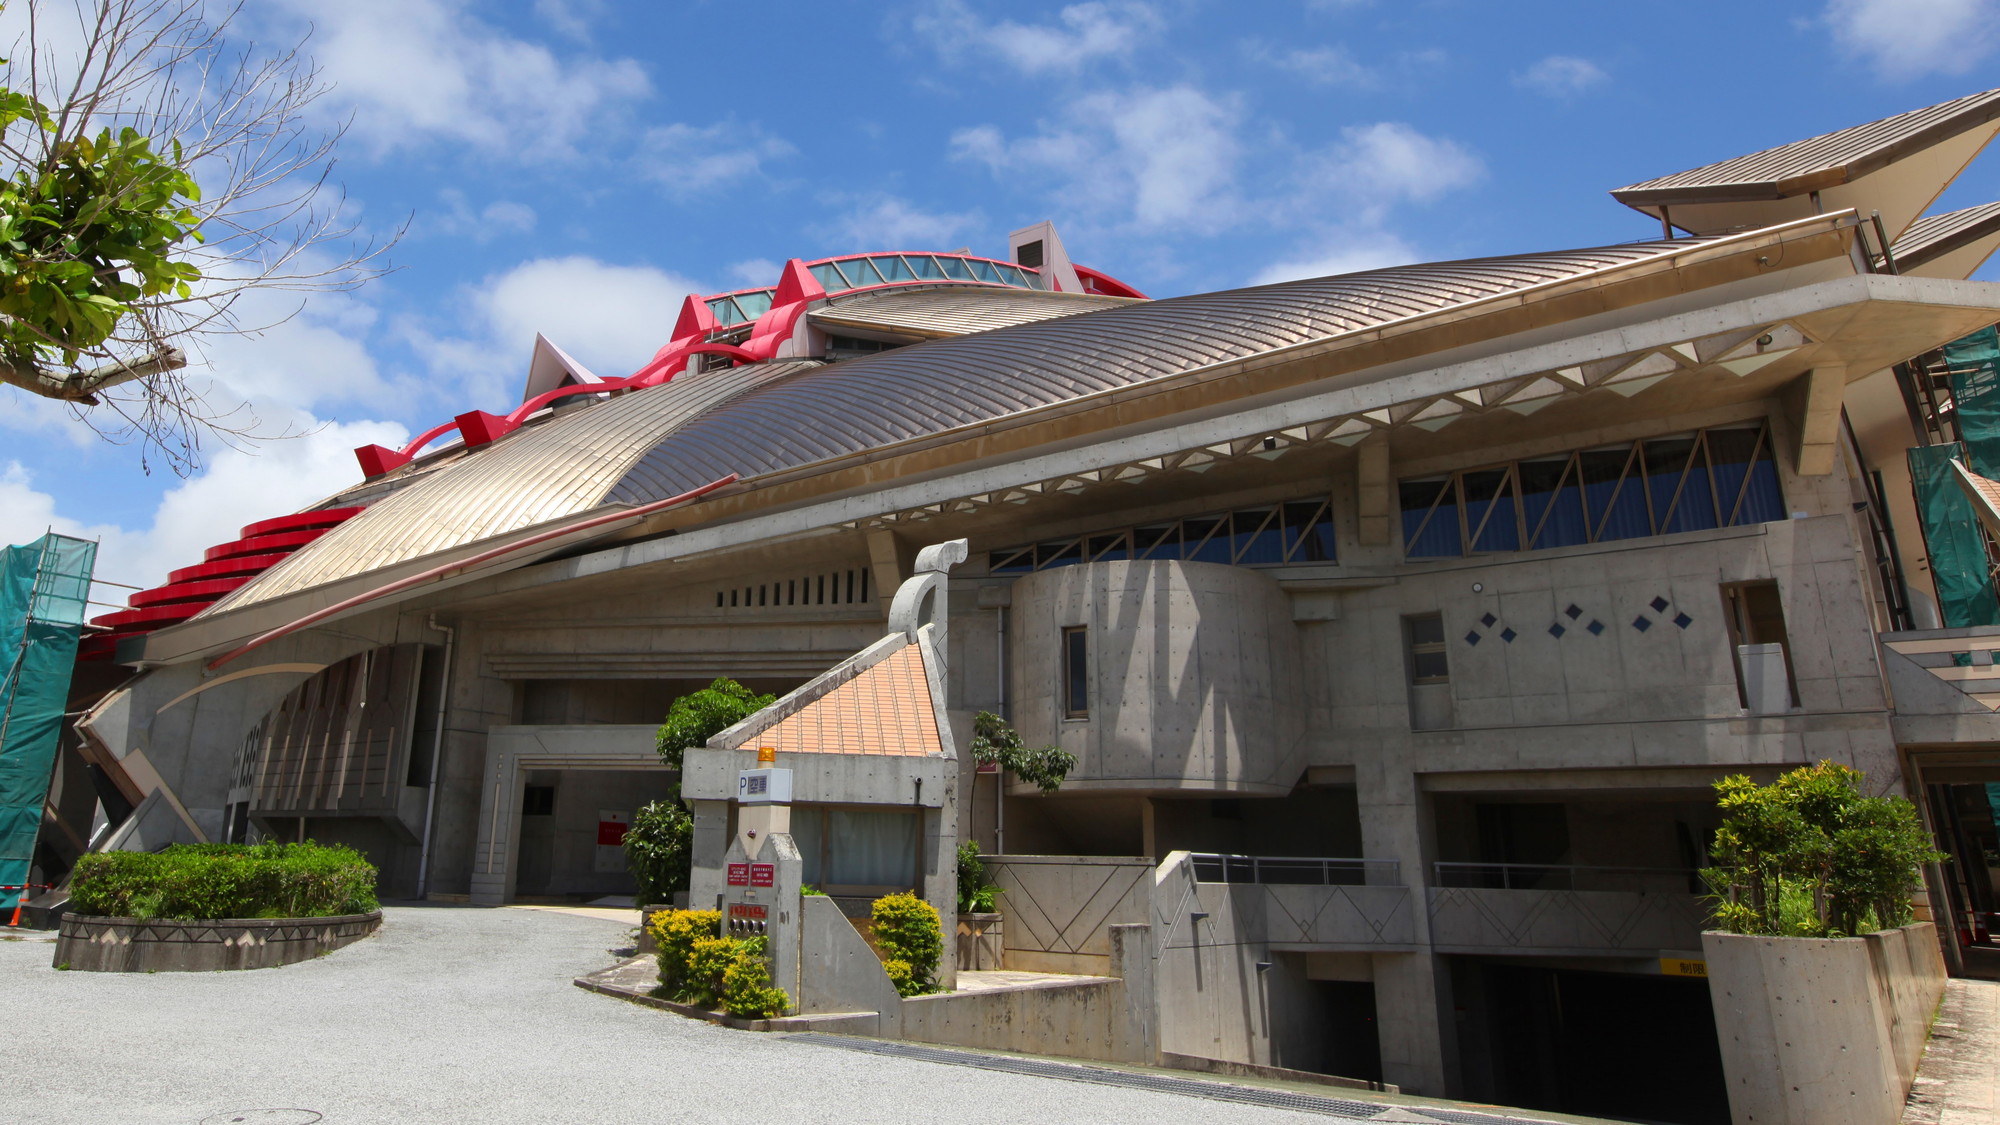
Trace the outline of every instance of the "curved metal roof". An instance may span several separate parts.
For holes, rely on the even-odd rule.
[[[2000,88],[1665,176],[1615,189],[1609,194],[1629,205],[1693,202],[1770,200],[1845,183],[2000,116]]]
[[[928,338],[948,338],[1133,303],[1129,298],[1012,289],[968,288],[929,288],[865,292],[849,297],[835,297],[806,314],[817,325],[830,331],[861,330]]]
[[[240,607],[357,574],[524,529],[600,506],[636,459],[700,414],[758,385],[818,366],[818,361],[788,361],[717,370],[554,415],[386,497],[214,606],[215,611]]]
[[[877,353],[771,382],[710,411],[640,458],[608,498],[633,503],[669,496],[733,470],[748,479],[1207,366],[1440,310],[1613,266],[1683,250],[1701,240],[1672,240],[1561,252],[1408,266],[1138,303]]]
[[[2000,232],[2000,202],[1991,202],[1955,211],[1922,217],[1893,242],[1893,251],[1899,270],[1915,269],[1945,255]]]
[[[920,438],[1295,345],[1421,316],[1610,268],[1666,257],[1709,240],[1679,239],[1496,258],[1416,265],[1110,307],[919,344],[828,365],[803,360],[757,364],[688,377],[549,418],[391,495],[215,606],[214,613],[504,534],[607,503],[639,504],[677,494],[733,471],[747,480]]]

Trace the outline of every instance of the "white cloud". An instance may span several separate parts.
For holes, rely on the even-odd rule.
[[[1367,209],[1382,210],[1402,201],[1423,202],[1478,181],[1485,173],[1480,159],[1452,140],[1430,137],[1402,123],[1381,122],[1342,129],[1342,141],[1318,159],[1321,171],[1344,193]]]
[[[1838,45],[1849,55],[1866,59],[1883,78],[1905,81],[1933,73],[1965,74],[1985,59],[1996,43],[1996,20],[2000,20],[2000,0],[1828,0],[1823,17]]]
[[[607,8],[607,0],[535,0],[534,7],[536,14],[562,35],[581,42],[587,42],[591,39],[592,25],[603,16]]]
[[[958,242],[961,232],[984,223],[983,216],[977,211],[962,213],[927,212],[898,197],[888,196],[852,209],[838,220],[834,231],[844,242],[844,250],[929,250],[950,249]]]
[[[443,140],[526,161],[569,156],[579,141],[600,131],[601,120],[650,93],[648,78],[636,60],[575,54],[560,57],[547,46],[510,35],[470,14],[466,0],[346,0],[338,5],[309,0],[282,0],[282,7],[295,18],[269,31],[284,38],[312,29],[309,51],[334,87],[322,105],[337,114],[352,113],[351,138],[382,153]]]
[[[1319,85],[1336,85],[1354,87],[1368,87],[1376,84],[1377,76],[1372,69],[1356,60],[1345,47],[1337,44],[1285,50],[1266,42],[1256,41],[1247,46],[1253,60],[1266,66],[1293,74]]]
[[[1603,69],[1588,60],[1571,56],[1551,55],[1536,62],[1525,71],[1515,76],[1513,82],[1518,87],[1534,90],[1552,97],[1569,97],[1607,82],[1610,78]]]
[[[1377,230],[1344,231],[1323,239],[1317,247],[1306,248],[1259,271],[1250,281],[1256,285],[1358,272],[1405,264],[1417,260],[1417,252],[1397,236]]]
[[[732,263],[725,268],[725,273],[746,288],[772,285],[776,283],[784,267],[784,263],[769,259],[759,258]]]
[[[1240,155],[1241,109],[1234,98],[1214,98],[1189,85],[1166,88],[1094,93],[1068,102],[1061,122],[1030,136],[1009,140],[994,126],[960,129],[950,141],[954,157],[986,164],[998,175],[1040,177],[1055,183],[1057,197],[1066,207],[1101,216],[1119,216],[1135,228],[1211,231],[1233,225],[1240,217],[1231,205]]]
[[[638,162],[644,175],[677,196],[689,196],[762,174],[765,163],[795,154],[796,148],[782,138],[766,135],[755,125],[743,126],[728,121],[701,128],[679,123],[647,130],[640,141]]]
[[[479,408],[497,412],[518,402],[536,332],[540,332],[601,377],[622,377],[636,371],[666,342],[685,295],[709,291],[693,281],[650,266],[620,266],[583,256],[529,260],[467,288],[461,301],[467,317],[454,334],[440,335],[420,327],[409,329],[410,342],[437,375],[456,379],[461,401],[456,410]]]
[[[467,237],[482,244],[500,236],[527,233],[536,227],[538,217],[534,209],[525,204],[499,199],[475,211],[462,190],[448,187],[438,193],[443,209],[423,218],[423,229],[440,234]]]
[[[1094,0],[1063,7],[1053,23],[1025,24],[1007,20],[991,22],[979,18],[963,0],[937,0],[912,20],[913,29],[949,59],[975,53],[993,56],[1025,74],[1073,72],[1098,59],[1128,55],[1161,27],[1162,18],[1152,5],[1124,0]]]

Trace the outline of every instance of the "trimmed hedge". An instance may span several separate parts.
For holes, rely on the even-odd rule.
[[[943,948],[942,928],[937,910],[926,901],[907,891],[877,899],[873,904],[871,929],[887,972],[901,996],[907,997],[943,991],[935,979]]]
[[[738,939],[721,935],[721,913],[711,910],[662,910],[649,915],[644,926],[658,947],[658,974],[661,985],[653,994],[704,1008],[721,1008],[730,1015],[745,1018],[766,1018],[783,1013],[791,1003],[785,991],[771,986],[766,938]]]
[[[73,870],[70,909],[79,915],[151,919],[194,920],[241,918],[325,917],[367,913],[378,909],[376,868],[351,848],[306,842],[247,845],[211,844],[175,844],[158,853],[112,852],[81,856]]]

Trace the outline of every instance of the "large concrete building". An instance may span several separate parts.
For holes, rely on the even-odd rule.
[[[1980,971],[1995,897],[1989,782],[2000,782],[1990,623],[1950,629],[1907,451],[1959,437],[1941,346],[2000,321],[2000,286],[1965,280],[2000,240],[2000,205],[1924,214],[2000,126],[2000,90],[1625,188],[1638,242],[1427,264],[1158,300],[1072,261],[1049,225],[1014,233],[1007,262],[943,253],[873,253],[786,265],[775,286],[688,300],[654,362],[628,378],[603,379],[541,341],[518,409],[463,414],[400,450],[361,450],[364,478],[306,513],[265,521],[104,622],[98,665],[132,670],[84,720],[83,757],[136,812],[96,844],[308,836],[366,848],[394,893],[510,899],[630,892],[615,842],[621,818],[666,789],[651,737],[670,700],[721,675],[783,693],[880,640],[892,596],[923,546],[966,538],[971,558],[951,571],[942,707],[961,737],[981,709],[1078,758],[1062,789],[1047,795],[955,761],[955,833],[1000,856],[1010,960],[1033,969],[1103,970],[1107,923],[1152,924],[1165,1052],[1390,1080],[1407,1088],[1558,1109],[1707,1121],[1723,1096],[1698,939],[1713,780],[1833,759],[1863,769],[1874,789],[1918,797],[1959,861],[1932,874],[1930,903],[1959,971]],[[808,881],[857,904],[939,868],[913,849],[951,846],[912,806],[801,805]]]

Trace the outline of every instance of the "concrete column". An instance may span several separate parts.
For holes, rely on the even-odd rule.
[[[730,847],[728,828],[728,800],[694,800],[689,802],[693,821],[692,854],[697,860],[691,871],[688,906],[692,909],[714,909],[717,898],[725,889],[725,872],[719,861],[706,866],[700,865],[699,856],[723,857]]]
[[[1417,952],[1373,955],[1378,1037],[1385,1081],[1397,1084],[1407,1092],[1443,1097],[1448,1091],[1450,1031],[1441,1021],[1449,990],[1438,959],[1424,948]],[[1356,781],[1364,854],[1369,859],[1398,859],[1402,882],[1410,887],[1417,942],[1425,948],[1429,944],[1427,889],[1421,795],[1412,772],[1379,759],[1357,765]]]
[[[1832,471],[1839,442],[1840,421],[1847,376],[1846,366],[1839,364],[1826,364],[1817,367],[1792,381],[1783,394],[1787,412],[1796,434],[1796,471],[1801,476],[1824,476]]]
[[[1365,546],[1385,546],[1389,544],[1394,505],[1394,493],[1387,435],[1376,434],[1357,445],[1357,528],[1359,542]]]

